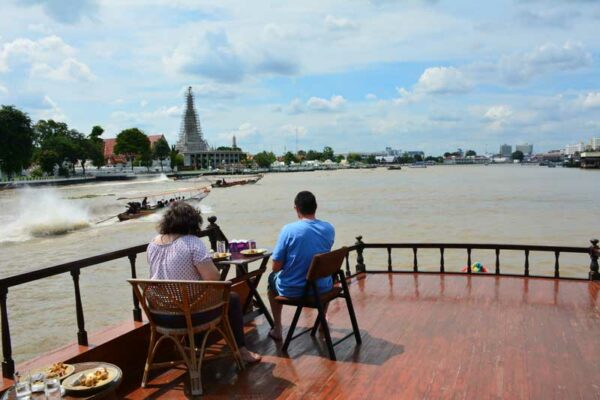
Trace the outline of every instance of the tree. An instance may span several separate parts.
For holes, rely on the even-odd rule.
[[[322,154],[321,153],[314,150],[309,150],[306,154],[306,155],[305,159],[310,161],[313,160],[319,160],[322,158]]]
[[[172,145],[171,147],[169,156],[170,160],[170,166],[173,171],[175,168],[180,166],[179,164],[179,160],[178,156],[180,156],[178,150],[177,150],[175,145]],[[185,164],[182,161],[181,165]]]
[[[335,161],[336,163],[340,163],[344,160],[344,156],[342,155],[339,155],[335,156]]]
[[[375,156],[371,154],[367,157],[366,162],[368,164],[376,164],[377,162],[377,160]]]
[[[327,146],[325,147],[324,148],[322,153],[321,154],[321,158],[320,156],[321,161],[329,160],[333,160],[334,158],[334,152],[332,148],[328,146]]]
[[[63,122],[57,122],[51,119],[49,120],[39,120],[34,126],[35,140],[35,144],[40,148],[46,140],[53,137],[62,136],[69,136],[69,129],[67,124]]]
[[[511,156],[512,159],[515,160],[522,161],[524,157],[524,153],[518,150],[514,152],[513,152]]]
[[[294,163],[298,162],[298,160],[296,156],[291,152],[287,152],[284,156],[284,163],[287,165],[291,165],[289,164]]]
[[[478,154],[473,150],[468,150],[465,155],[467,157],[471,156],[475,156]]]
[[[19,173],[30,164],[33,152],[35,135],[31,125],[31,121],[28,115],[12,106],[3,106],[0,110],[0,169],[10,177],[15,173]]]
[[[272,152],[268,152],[264,151],[259,153],[258,153],[254,156],[254,160],[259,167],[264,168],[268,168],[276,159],[275,155]]]
[[[362,157],[360,154],[354,153],[349,153],[346,159],[347,159],[348,163],[353,163],[360,162],[362,161]]]
[[[161,171],[163,171],[163,162],[170,154],[171,150],[165,138],[161,137],[159,140],[154,143],[153,148],[153,156],[160,161]]]
[[[153,154],[149,146],[147,150],[146,148],[139,156],[140,160],[140,165],[146,167],[148,172],[150,171],[150,167],[152,166],[153,157],[152,156]]]
[[[92,162],[92,164],[98,168],[98,169],[105,164],[104,151],[104,141],[99,137],[103,134],[104,130],[101,126],[97,125],[93,127],[91,132],[88,137],[89,139],[88,145],[89,147],[89,158]]]
[[[147,154],[150,153],[150,142],[147,136],[142,131],[137,128],[130,128],[122,131],[117,135],[116,142],[114,150],[116,154],[121,154],[125,156],[127,160],[131,161],[131,167],[133,172],[133,161],[137,155]]]
[[[423,158],[421,154],[415,154],[414,156],[414,160],[418,162],[422,162],[423,160]]]

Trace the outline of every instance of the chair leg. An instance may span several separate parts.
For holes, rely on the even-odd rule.
[[[311,331],[310,335],[314,337],[315,336],[317,331],[320,324],[320,319],[318,315],[317,316],[313,325],[313,327]]]
[[[301,313],[303,307],[302,306],[298,306],[297,308],[290,327],[283,345],[282,350],[286,352],[292,339],[293,335],[295,329]]]
[[[322,325],[329,354],[332,361],[336,361],[336,357],[334,349],[332,340],[330,335],[330,331],[328,325],[325,315],[324,309],[320,301],[317,296],[317,301],[318,317],[320,320]]]
[[[353,329],[354,334],[357,344],[361,344],[363,342],[362,341],[357,321],[351,298],[346,285],[345,292],[345,298],[350,318]]]
[[[144,371],[141,387],[145,389],[148,378],[151,365],[154,357],[156,340],[156,332],[151,328],[150,340],[147,358],[145,366]]]
[[[221,332],[226,342],[230,348],[233,354],[234,359],[240,370],[244,370],[245,364],[241,357],[240,351],[235,339],[229,320],[227,315],[225,315],[222,320],[221,324],[222,324],[224,328]]]

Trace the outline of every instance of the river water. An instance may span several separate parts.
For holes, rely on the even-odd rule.
[[[443,166],[395,171],[383,169],[323,171],[296,173],[267,174],[258,184],[213,190],[199,205],[204,215],[216,215],[220,226],[230,239],[255,239],[260,247],[273,247],[282,224],[294,221],[293,198],[299,190],[312,190],[318,198],[318,218],[332,222],[336,228],[336,246],[354,244],[356,235],[363,235],[364,242],[469,242],[589,246],[589,240],[600,235],[600,175],[597,171],[529,166],[503,165],[499,166]],[[163,175],[124,182],[111,182],[60,187],[0,191],[0,276],[3,277],[148,242],[154,236],[159,214],[121,224],[114,219],[98,224],[94,223],[123,211],[124,201],[117,198],[202,186],[205,180],[171,181]],[[68,274],[9,289],[8,303],[13,345],[13,358],[19,362],[76,339],[77,330],[72,280]],[[131,290],[125,280],[130,277],[128,259],[123,259],[82,270],[81,289],[88,332],[98,330],[130,318],[132,309]],[[589,266],[588,255],[561,256],[561,275],[586,277]],[[553,255],[531,254],[531,273],[552,275],[554,262]],[[503,271],[523,272],[523,253],[503,252],[502,259]],[[458,270],[467,263],[465,251],[446,251],[446,269]],[[439,269],[439,251],[419,251],[419,262],[423,269]],[[412,251],[393,251],[393,266],[400,268],[412,268]],[[366,265],[385,268],[388,253],[373,251],[366,254]],[[472,260],[493,266],[494,253],[473,251]],[[138,260],[138,275],[147,277],[147,265],[143,254]]]

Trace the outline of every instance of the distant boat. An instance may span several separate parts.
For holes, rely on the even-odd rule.
[[[391,165],[393,166],[388,166],[387,170],[401,170],[401,166],[399,165]]]
[[[421,162],[416,162],[410,165],[409,164],[409,168],[427,168],[427,165],[425,163]]]
[[[215,183],[211,184],[216,188],[222,188],[234,186],[250,184],[254,184],[260,180],[261,178],[262,180],[263,175],[259,175],[259,176],[253,178],[237,180],[233,181],[226,181],[225,178],[221,179],[218,179]]]

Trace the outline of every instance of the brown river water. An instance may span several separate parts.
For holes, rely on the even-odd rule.
[[[324,171],[297,173],[268,174],[257,184],[213,190],[200,204],[203,215],[217,215],[218,223],[230,239],[255,239],[260,247],[273,247],[282,224],[294,221],[293,198],[299,190],[311,190],[316,194],[319,205],[317,216],[333,223],[336,229],[336,246],[354,244],[356,235],[363,235],[365,242],[465,242],[589,246],[589,239],[600,236],[600,171],[529,166],[504,165],[500,166],[442,166],[394,171],[384,169]],[[94,223],[123,211],[124,201],[117,198],[205,185],[203,180],[172,181],[162,175],[125,182],[111,182],[60,187],[0,191],[0,276],[4,277],[148,242],[154,236],[159,214],[121,224],[114,219],[98,224]],[[13,345],[13,358],[18,362],[33,357],[58,346],[76,340],[75,302],[71,277],[67,274],[11,288],[8,294],[8,309]],[[81,274],[81,290],[88,333],[131,318],[132,303],[130,286],[125,281],[129,276],[129,260],[123,259],[84,269]],[[590,258],[586,255],[568,256],[561,256],[561,275],[586,277]],[[531,274],[553,274],[553,255],[531,254]],[[502,252],[503,272],[523,272],[523,253]],[[466,251],[446,251],[446,269],[458,270],[466,264]],[[439,251],[419,251],[419,261],[422,269],[439,269]],[[370,251],[366,255],[366,266],[384,268],[387,264],[387,252]],[[393,266],[400,268],[412,268],[412,251],[393,251]],[[494,266],[493,252],[473,251],[472,260]],[[138,256],[138,273],[140,277],[148,276],[145,255]]]

